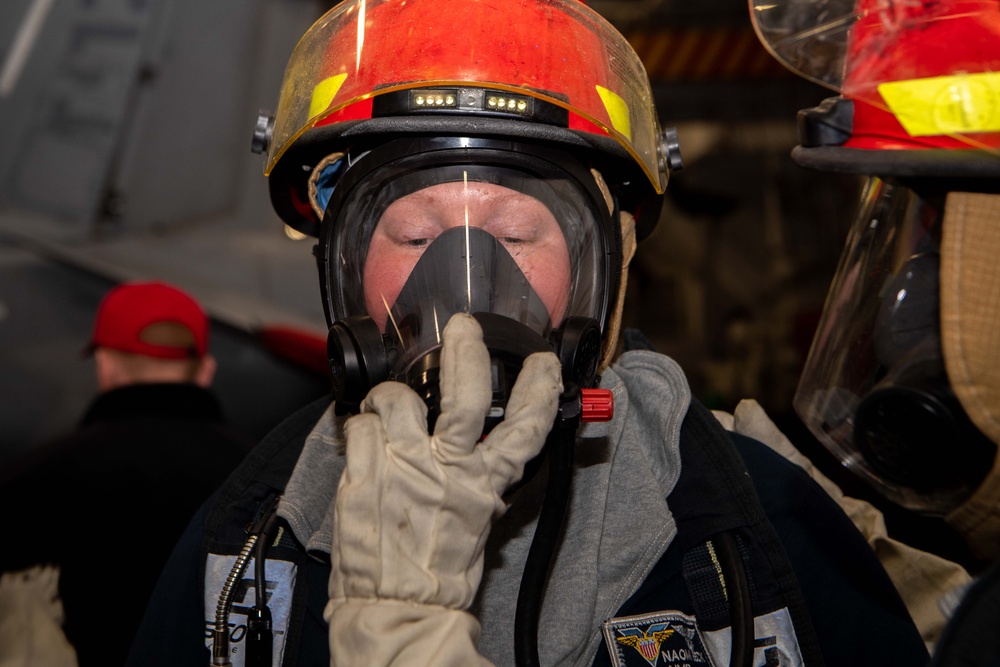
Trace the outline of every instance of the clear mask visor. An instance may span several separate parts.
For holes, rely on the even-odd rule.
[[[589,318],[602,327],[607,318],[607,282],[612,272],[605,230],[609,215],[605,204],[570,177],[544,177],[510,166],[465,164],[450,165],[418,157],[413,167],[392,160],[370,173],[334,204],[339,213],[329,230],[333,234],[327,262],[330,323],[357,316],[369,317],[395,352],[394,368],[440,344],[440,333],[453,313],[492,314],[517,324],[509,334],[544,341],[569,318]]]
[[[890,499],[907,508],[930,514],[945,514],[969,496],[988,470],[994,450],[971,424],[950,387],[945,369],[940,330],[939,281],[943,196],[926,199],[909,188],[871,178],[862,197],[862,205],[842,257],[793,403],[797,412],[816,437],[848,468]]]

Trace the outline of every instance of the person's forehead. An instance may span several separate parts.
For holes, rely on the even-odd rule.
[[[499,204],[510,203],[526,204],[535,203],[543,207],[542,202],[529,195],[498,184],[473,181],[452,181],[429,186],[400,198],[399,202],[426,202],[445,201],[457,199],[475,200],[485,203]]]

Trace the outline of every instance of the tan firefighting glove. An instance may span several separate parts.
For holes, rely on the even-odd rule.
[[[743,399],[737,406],[733,415],[717,411],[713,412],[724,428],[756,439],[801,468],[837,502],[868,542],[900,594],[931,654],[948,621],[939,601],[957,590],[963,590],[972,579],[962,566],[934,554],[916,549],[889,536],[882,512],[868,502],[848,496],[832,481],[820,472],[808,458],[798,451],[788,438],[783,434],[755,400]]]
[[[0,667],[77,667],[76,653],[63,632],[64,609],[58,591],[59,568],[52,566],[37,566],[24,571],[3,573],[0,577]]]
[[[453,316],[444,330],[440,374],[441,410],[433,435],[428,435],[426,406],[416,393],[400,382],[384,382],[371,390],[359,414],[346,422],[347,461],[334,505],[334,532],[328,602],[324,616],[329,622],[331,665],[425,665],[465,667],[490,664],[475,651],[481,627],[468,611],[482,578],[484,546],[492,523],[506,510],[501,496],[508,487],[520,479],[525,463],[540,452],[556,415],[562,385],[559,361],[551,352],[528,356],[511,394],[504,420],[478,445],[492,396],[490,361],[478,322],[467,314]]]

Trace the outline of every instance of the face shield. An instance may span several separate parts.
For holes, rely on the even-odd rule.
[[[906,508],[942,516],[969,498],[990,471],[997,447],[970,419],[948,376],[959,360],[962,353],[944,344],[942,335],[955,333],[942,327],[942,278],[962,263],[956,253],[943,253],[945,206],[950,186],[945,179],[912,180],[902,183],[870,178],[862,197],[862,203],[839,266],[793,404],[807,426],[840,461],[890,499]]]
[[[602,171],[626,210],[649,212],[639,217],[640,238],[656,225],[655,205],[666,186],[670,169],[680,169],[681,161],[675,133],[661,131],[648,76],[632,46],[607,20],[578,0],[492,0],[488,3],[459,0],[344,0],[318,20],[302,38],[289,59],[275,115],[259,118],[254,149],[266,154],[265,167],[276,212],[291,226],[308,235],[317,235],[320,220],[304,199],[307,170],[325,155],[357,145],[359,138],[380,139],[412,135],[494,136],[555,145],[587,155],[587,162]]]
[[[616,293],[619,267],[614,266],[620,232],[592,173],[562,153],[503,142],[458,138],[402,139],[328,160],[314,177],[317,205],[326,209],[319,253],[322,289],[331,335],[331,358],[342,375],[342,401],[359,401],[376,382],[395,378],[416,387],[434,384],[430,376],[443,327],[454,313],[467,312],[478,318],[490,351],[499,359],[496,372],[508,372],[511,385],[522,360],[533,351],[558,349],[582,375],[583,383],[591,382],[597,358],[573,361],[581,344],[599,354],[600,333],[609,319],[608,295]]]

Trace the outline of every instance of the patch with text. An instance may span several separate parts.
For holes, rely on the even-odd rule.
[[[704,646],[694,617],[675,611],[664,611],[647,614],[609,619],[601,625],[612,664],[616,667],[694,667],[698,665],[714,665]]]
[[[272,616],[273,643],[272,648],[273,665],[281,665],[284,656],[297,568],[292,562],[276,559],[268,559],[266,566],[265,599]],[[243,667],[245,663],[247,626],[248,615],[255,605],[257,596],[254,573],[255,563],[251,562],[242,578],[234,583],[231,612],[227,624],[229,643],[228,657],[231,667]],[[215,618],[220,594],[229,577],[236,557],[209,553],[206,564],[205,587],[205,639],[208,649],[212,652]]]

